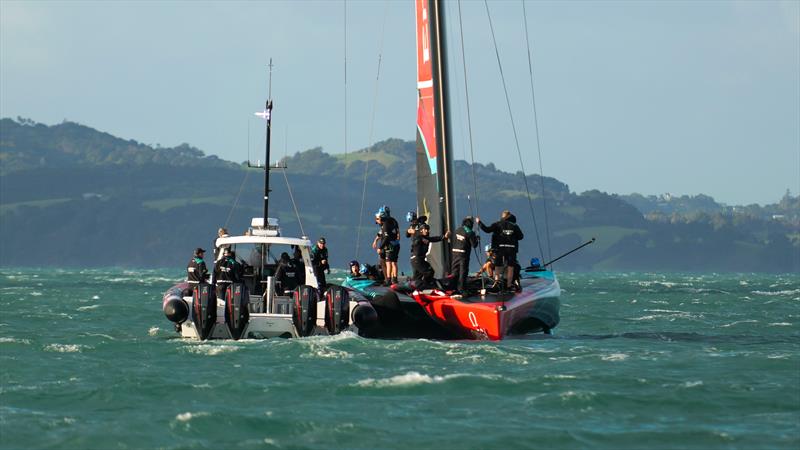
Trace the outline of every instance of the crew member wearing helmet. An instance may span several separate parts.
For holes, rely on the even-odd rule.
[[[325,271],[330,272],[328,261],[328,250],[326,246],[326,241],[324,237],[321,237],[311,251],[311,261],[315,276],[318,282],[318,288],[321,292],[325,290],[327,286],[325,275]]]
[[[352,278],[359,278],[363,276],[362,272],[361,271],[361,266],[357,260],[351,260],[349,264],[350,271],[349,273],[349,277]]]
[[[486,260],[480,270],[476,275],[476,276],[480,277],[485,272],[489,278],[494,278],[495,262],[495,257],[494,252],[490,245],[487,244],[485,247]]]
[[[438,242],[449,239],[450,232],[448,230],[444,236],[429,236],[430,228],[429,224],[421,224],[412,239],[411,250],[411,264],[414,272],[413,277],[417,289],[426,289],[431,287],[434,283],[435,274],[433,269],[430,264],[425,260],[431,243]]]
[[[399,226],[396,220],[391,216],[389,207],[384,205],[379,209],[377,214],[381,224],[380,239],[376,246],[379,254],[383,251],[386,260],[384,272],[387,285],[393,283],[397,283],[397,264],[400,247],[400,239]]]
[[[469,270],[469,261],[472,249],[478,246],[478,238],[472,229],[473,225],[473,219],[470,215],[463,219],[461,226],[455,230],[451,245],[451,274],[457,278],[457,293],[462,294],[466,288],[466,281]]]
[[[484,232],[488,233],[492,233],[492,246],[495,251],[497,265],[506,267],[504,271],[498,270],[495,273],[495,287],[502,289],[505,287],[500,278],[501,273],[505,273],[505,281],[510,289],[515,286],[515,275],[517,264],[517,254],[519,242],[524,236],[522,232],[516,223],[516,218],[507,210],[503,210],[500,220],[487,227],[476,217],[476,221]]]
[[[193,257],[190,261],[187,267],[187,281],[191,284],[199,284],[207,281],[208,273],[206,264],[203,258],[204,256],[205,250],[198,247],[194,252]]]

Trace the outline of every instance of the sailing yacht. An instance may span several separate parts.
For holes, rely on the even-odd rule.
[[[497,340],[537,332],[550,333],[559,323],[560,296],[561,290],[555,273],[542,267],[531,266],[520,270],[520,292],[488,292],[479,280],[472,280],[473,288],[463,296],[442,287],[422,290],[412,285],[382,286],[371,280],[349,279],[343,284],[349,291],[351,298],[369,301],[376,311],[377,324],[361,331],[362,334],[380,337],[426,337]],[[443,235],[446,231],[455,229],[452,157],[452,123],[448,105],[447,48],[444,37],[444,12],[440,0],[415,0],[417,55],[417,208],[427,217],[431,235]],[[449,246],[442,244],[431,248],[426,259],[440,277],[449,269],[450,257]]]

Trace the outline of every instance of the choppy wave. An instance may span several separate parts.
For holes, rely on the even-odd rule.
[[[465,374],[465,373],[442,375],[432,375],[422,374],[415,371],[411,371],[404,374],[382,379],[369,378],[358,381],[356,384],[362,387],[374,387],[378,388],[395,387],[404,387],[428,384],[437,384],[446,382],[455,379],[469,377],[481,378],[491,380],[496,380],[500,378],[499,376],[486,374],[478,375]]]
[[[55,343],[53,344],[49,344],[44,347],[44,350],[49,352],[68,353],[80,353],[85,349],[89,349],[90,347],[85,345],[75,344],[61,344]]]
[[[190,353],[203,355],[212,356],[239,351],[241,347],[234,345],[201,344],[189,344],[184,347],[186,351]]]

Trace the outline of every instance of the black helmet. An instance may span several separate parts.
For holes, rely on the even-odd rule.
[[[194,256],[202,256],[205,252],[205,250],[201,248],[197,247],[194,252]]]
[[[351,267],[354,266],[358,266],[360,265],[358,261],[356,260],[351,260],[349,264]]]
[[[463,219],[462,224],[463,226],[470,227],[470,229],[473,225],[474,224],[472,216],[468,216]]]
[[[421,230],[430,230],[430,225],[426,223],[424,223],[419,226],[420,231]]]
[[[280,259],[284,261],[288,261],[289,260],[289,256],[287,252],[282,252],[280,256]]]

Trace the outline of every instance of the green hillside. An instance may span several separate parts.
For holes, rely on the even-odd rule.
[[[0,264],[7,266],[183,266],[194,247],[210,245],[217,227],[226,225],[234,232],[241,232],[261,210],[262,172],[210,156],[186,144],[172,148],[155,148],[70,122],[49,126],[26,120],[1,119],[0,128]],[[544,177],[545,193],[540,192],[541,178],[529,174],[529,186],[536,186],[531,212],[521,175],[499,171],[491,164],[475,164],[478,198],[467,200],[474,190],[471,165],[461,160],[454,164],[457,215],[467,215],[471,202],[486,220],[494,220],[504,208],[514,211],[526,236],[521,243],[521,256],[555,256],[594,236],[598,242],[558,264],[561,270],[765,271],[786,272],[800,270],[800,234],[796,220],[797,198],[788,195],[773,210],[746,208],[696,211],[686,201],[682,211],[640,210],[623,197],[598,191],[575,193],[562,181]],[[346,155],[330,155],[318,148],[299,152],[286,158],[287,178],[302,216],[295,217],[283,175],[275,171],[272,178],[271,215],[280,217],[285,234],[301,234],[301,228],[309,237],[327,236],[333,262],[341,267],[352,258],[374,259],[368,248],[375,230],[370,217],[381,204],[390,205],[398,218],[415,208],[415,143],[392,139]],[[364,217],[359,217],[364,174],[368,167]],[[402,243],[401,266],[407,267],[408,243]],[[714,199],[700,198],[707,208]],[[355,252],[360,229],[359,255]],[[764,216],[774,210],[784,213]]]

